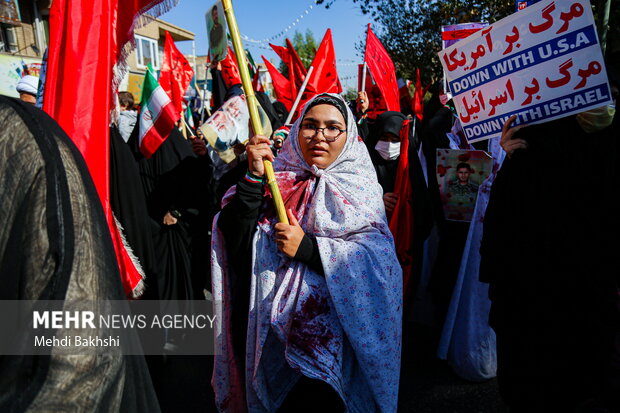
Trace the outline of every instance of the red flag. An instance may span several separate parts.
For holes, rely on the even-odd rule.
[[[181,113],[183,109],[182,105],[184,94],[188,87],[194,74],[194,72],[186,58],[183,55],[176,47],[168,31],[166,31],[163,60],[159,80],[160,85],[170,98],[173,106],[177,113]]]
[[[120,239],[119,232],[114,220],[109,201],[109,137],[110,111],[115,105],[115,88],[119,85],[126,66],[121,57],[127,56],[131,48],[129,42],[133,37],[134,24],[142,13],[154,7],[161,13],[165,13],[167,1],[159,0],[135,0],[131,1],[109,0],[53,0],[50,13],[50,37],[43,109],[55,119],[77,146],[85,160],[99,195],[108,223],[116,251],[124,288],[127,296],[139,297],[143,284],[141,273],[129,256]]]
[[[374,84],[367,67],[366,74],[366,79],[365,88],[368,98],[368,110],[367,115],[369,119],[374,119],[387,110],[383,96],[377,85]],[[364,65],[360,64],[358,67],[358,91],[361,91],[362,83],[362,74]]]
[[[276,45],[269,43],[269,44],[272,48],[278,55],[282,61],[290,67],[289,63],[290,57],[289,50],[285,47]]]
[[[365,59],[376,84],[381,91],[386,104],[387,110],[392,111],[400,111],[398,83],[396,77],[395,67],[389,55],[377,37],[372,31],[369,23],[368,27],[365,54]]]
[[[241,84],[242,82],[238,65],[235,54],[229,46],[227,55],[225,59],[221,61],[221,70],[223,78],[227,88],[229,88],[237,84]]]
[[[409,172],[409,161],[408,154],[410,121],[406,119],[403,123],[400,134],[401,142],[399,162],[397,168],[394,192],[399,196],[392,216],[389,223],[389,227],[394,237],[396,252],[403,271],[403,293],[408,291],[412,268],[413,226],[412,192],[411,183]]]
[[[422,86],[419,68],[416,68],[416,81],[413,106],[414,112],[419,120],[423,120],[423,111],[424,109],[423,98],[425,91]]]
[[[336,65],[336,59],[335,50],[333,45],[331,29],[328,29],[314,57],[312,64],[314,68],[307,86],[305,95],[309,95],[304,101],[320,93],[342,93],[342,88],[338,76]]]
[[[278,71],[278,70],[269,60],[262,56],[262,57],[269,72],[271,77],[273,86],[278,100],[284,104],[288,111],[290,111],[292,107],[294,100],[297,96],[292,95],[291,90],[290,83],[288,79]]]
[[[341,93],[343,90],[338,76],[336,64],[336,57],[332,39],[331,29],[327,29],[326,33],[316,53],[311,66],[314,67],[309,79],[306,89],[298,106],[293,120],[299,116],[305,104],[316,95],[323,93]]]
[[[257,92],[264,92],[264,89],[261,81],[260,80],[260,74],[259,70],[256,70],[252,82],[253,90]]]
[[[293,46],[289,39],[286,39],[286,42],[290,58],[289,71],[293,73],[296,84],[297,89],[299,90],[307,74],[307,70],[304,65]],[[291,77],[288,78],[291,79]]]
[[[290,90],[290,94],[292,98],[293,103],[298,93],[298,84],[297,80],[295,76],[295,72],[292,68],[292,59],[288,49],[284,47],[271,44],[270,45],[289,69],[288,71],[289,75],[288,80],[288,87]]]

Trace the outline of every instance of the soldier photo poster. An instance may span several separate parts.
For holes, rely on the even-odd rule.
[[[209,56],[211,61],[222,61],[226,56],[228,51],[227,32],[227,24],[226,19],[221,1],[217,1],[214,5],[209,8],[205,16],[209,43]]]
[[[479,186],[490,176],[493,166],[492,156],[483,151],[469,150],[437,149],[437,177],[445,218],[449,220],[470,222],[472,218],[477,199]]]

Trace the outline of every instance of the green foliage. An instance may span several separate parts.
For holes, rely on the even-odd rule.
[[[310,66],[315,55],[318,45],[311,30],[309,28],[304,35],[296,30],[291,41],[294,47],[307,70]],[[282,61],[279,66],[279,71],[288,77],[288,66]],[[282,46],[286,47],[286,43],[283,42]]]
[[[349,101],[357,99],[357,93],[358,95],[357,88],[348,87],[346,90],[342,96],[343,96],[345,100]]]
[[[374,22],[372,29],[380,39],[395,63],[398,76],[409,79],[415,79],[415,69],[420,68],[423,84],[438,80],[442,77],[442,70],[437,54],[441,49],[441,26],[445,25],[469,22],[484,22],[493,23],[515,12],[515,0],[386,0],[349,0],[359,5],[362,12],[371,16]],[[612,3],[607,46],[607,51],[618,50],[620,7],[615,7]],[[591,0],[598,27],[601,27],[602,13],[606,0]],[[327,8],[336,1],[348,1],[346,0],[318,0],[318,4],[324,4]],[[357,47],[363,53],[365,41]]]

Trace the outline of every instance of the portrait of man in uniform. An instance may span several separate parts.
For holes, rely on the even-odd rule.
[[[209,36],[209,45],[211,61],[220,61],[225,58],[228,50],[226,32],[226,21],[221,2],[218,2],[210,8],[206,15],[208,36]]]
[[[492,159],[485,151],[439,149],[437,155],[437,175],[445,218],[454,221],[471,221],[477,201],[479,187],[490,174],[492,167]]]

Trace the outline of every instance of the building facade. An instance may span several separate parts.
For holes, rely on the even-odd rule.
[[[15,88],[21,77],[26,73],[39,77],[43,53],[47,47],[47,40],[49,36],[49,12],[51,5],[51,0],[0,0],[0,94],[16,97],[19,96]]]
[[[162,62],[166,31],[168,31],[175,42],[184,41],[193,41],[195,37],[194,33],[157,18],[151,18],[151,22],[135,30],[136,49],[128,56],[128,64],[129,68],[128,72],[120,86],[118,91],[128,91],[133,94],[135,102],[140,102],[143,81],[147,66],[149,62],[156,71],[160,70]]]

